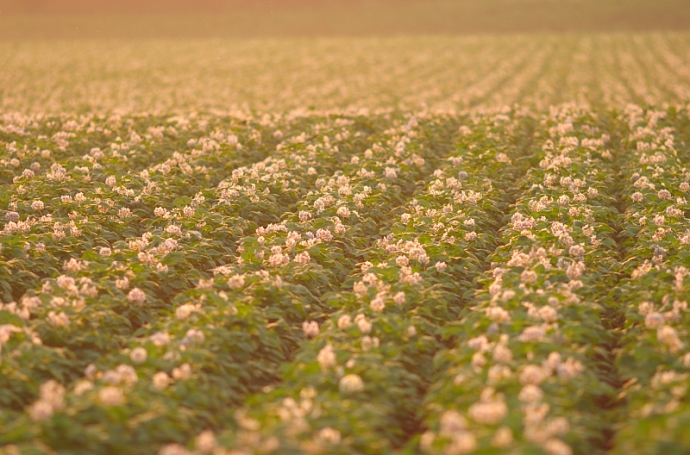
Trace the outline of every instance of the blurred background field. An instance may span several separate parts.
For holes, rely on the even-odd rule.
[[[0,0],[0,109],[6,112],[45,113],[72,111],[154,112],[204,110],[268,112],[272,111],[354,109],[414,109],[459,110],[521,103],[539,108],[567,102],[590,105],[681,104],[689,100],[690,74],[690,1],[686,0],[309,0],[171,0],[167,1],[31,0]]]
[[[75,38],[169,38],[327,36],[372,36],[406,34],[456,34],[590,31],[682,30],[690,28],[690,1],[686,0],[272,0],[185,0],[147,1],[125,0],[109,1],[95,0],[0,0],[0,39]]]
[[[421,36],[297,39],[85,40],[29,41],[0,43],[0,110],[6,112],[39,113],[81,112],[158,113],[199,111],[238,114],[298,111],[305,113],[391,109],[408,110],[457,111],[519,105],[544,110],[561,103],[576,103],[585,107],[621,108],[630,103],[642,105],[682,105],[690,100],[690,33],[551,34],[492,36]]]

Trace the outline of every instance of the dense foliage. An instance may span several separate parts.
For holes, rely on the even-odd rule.
[[[631,105],[622,110],[596,111],[567,105],[542,114],[519,108],[460,113],[404,112],[268,115],[4,115],[0,121],[0,436],[0,453],[242,454],[247,453],[540,453],[552,455],[615,453],[683,454],[690,450],[685,424],[690,420],[687,290],[690,236],[688,111],[679,108],[645,109]]]

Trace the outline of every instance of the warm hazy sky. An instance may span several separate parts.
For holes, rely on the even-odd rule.
[[[401,3],[424,3],[424,0],[323,0],[0,0],[0,6],[4,12],[9,13],[120,13],[208,13],[229,12],[235,10],[258,9],[317,9],[341,5],[354,5],[366,3],[386,3],[390,4]]]
[[[545,32],[655,30],[690,30],[690,0],[0,0],[0,39],[110,38],[205,37],[345,36],[358,35],[512,33]]]

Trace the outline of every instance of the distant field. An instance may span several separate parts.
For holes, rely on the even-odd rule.
[[[516,103],[542,110],[552,105],[569,102],[606,108],[622,107],[629,103],[644,105],[682,104],[690,100],[690,34],[682,33],[622,34],[526,35],[499,37],[413,37],[303,40],[75,41],[0,43],[0,109],[6,112],[140,112],[163,113],[176,111],[267,112],[376,109],[430,110],[457,110],[510,106]]]
[[[351,36],[378,36],[408,34],[452,34],[550,32],[684,30],[690,29],[690,0],[390,0],[258,0],[254,1],[242,0],[107,1],[87,0],[0,0],[0,39],[74,38],[169,38]]]

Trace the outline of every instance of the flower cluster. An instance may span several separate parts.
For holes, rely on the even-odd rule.
[[[562,455],[643,449],[652,454],[683,446],[690,358],[687,302],[690,174],[686,146],[689,110],[628,108],[602,114],[572,104],[539,112],[519,107],[459,112],[401,111],[350,114],[295,111],[279,115],[247,114],[129,115],[0,116],[0,411],[1,441],[10,453],[56,451],[122,452],[135,445],[141,453],[179,454],[296,453],[540,453]],[[467,79],[472,88],[460,104],[509,99],[530,86],[556,42],[547,40],[495,58],[496,74]],[[628,75],[628,85],[641,98],[655,98]],[[637,62],[622,58],[621,66],[633,69]],[[615,87],[601,96],[622,97]]]
[[[248,440],[256,450],[271,451],[264,448],[268,443],[277,452],[288,450],[348,451],[369,452],[400,445],[418,413],[424,383],[428,381],[433,353],[441,347],[434,339],[440,329],[440,321],[455,319],[463,301],[460,295],[472,292],[472,281],[481,271],[488,255],[472,251],[495,247],[498,214],[507,202],[506,191],[514,165],[501,149],[503,141],[512,136],[523,120],[509,112],[474,120],[473,125],[455,129],[454,145],[427,181],[401,209],[392,224],[381,230],[377,241],[362,251],[360,264],[340,290],[327,296],[328,303],[338,308],[312,335],[313,339],[302,344],[282,384],[262,396],[236,421],[241,431],[224,433],[218,439],[224,446],[247,447]],[[249,430],[242,422],[249,417],[255,424]]]
[[[600,432],[603,425],[597,403],[610,389],[597,370],[596,348],[609,337],[602,318],[606,309],[598,300],[614,282],[618,265],[612,229],[617,215],[613,199],[605,194],[612,185],[613,163],[607,150],[608,139],[587,112],[564,108],[543,119],[532,157],[538,165],[532,167],[521,182],[521,192],[502,231],[501,245],[495,251],[483,288],[459,323],[447,332],[456,347],[441,351],[435,356],[436,379],[431,385],[425,403],[427,432],[419,440],[420,448],[427,453],[463,454],[481,450],[513,450],[556,455],[592,452],[597,440],[580,436]]]
[[[668,112],[629,107],[620,119],[627,125],[626,154],[621,166],[626,185],[623,195],[628,203],[623,228],[626,234],[625,249],[625,273],[616,294],[625,315],[617,366],[624,384],[621,395],[626,401],[630,416],[616,438],[616,454],[641,450],[647,453],[667,453],[665,440],[673,441],[682,439],[683,430],[675,425],[688,414],[687,378],[690,373],[690,347],[688,343],[690,320],[688,311],[690,224],[687,214],[690,209],[687,199],[690,195],[690,172],[687,168],[688,152],[680,147],[676,130],[685,126],[670,118]],[[664,434],[663,438],[654,438],[650,434]]]

